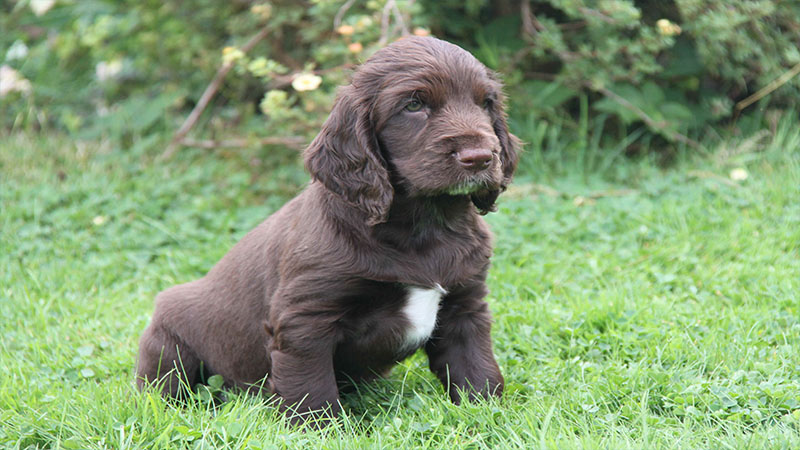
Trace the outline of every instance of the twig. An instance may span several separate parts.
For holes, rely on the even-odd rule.
[[[596,91],[611,99],[634,113],[652,129],[663,131],[669,134],[672,139],[686,144],[697,150],[702,146],[696,141],[680,133],[666,129],[668,121],[656,121],[638,107],[626,99],[604,87],[596,87],[587,81],[584,86]]]
[[[638,116],[649,126],[656,129],[661,129],[668,125],[666,121],[657,122],[638,107],[623,97],[604,87],[595,87],[590,83],[586,82],[585,86],[595,90],[610,98],[633,112]]]
[[[402,36],[406,36],[409,35],[409,30],[397,5],[395,0],[388,0],[384,6],[381,18],[381,36],[378,42],[379,46],[384,46],[389,40],[390,35],[393,34],[399,28]],[[395,25],[391,31],[390,28],[390,17],[394,15],[395,21]],[[409,6],[414,3],[412,1]]]
[[[382,11],[381,22],[381,36],[379,40],[379,46],[384,46],[388,42],[389,24],[389,20],[391,12],[392,3],[394,3],[394,0],[388,0],[384,6]]]
[[[334,18],[333,25],[336,30],[341,24],[343,18],[345,14],[355,2],[355,0],[347,0],[340,8],[337,12]]]
[[[291,148],[298,149],[302,149],[308,141],[304,138],[299,136],[289,136],[287,137],[271,137],[256,139],[251,139],[241,138],[218,141],[212,140],[199,140],[187,138],[181,140],[180,144],[187,147],[191,147],[207,149],[226,148],[239,148],[248,147],[252,145],[282,145]]]
[[[520,10],[521,15],[523,32],[528,35],[534,37],[545,28],[541,24],[533,13],[531,9],[529,0],[522,0]]]
[[[403,36],[407,36],[409,33],[408,27],[407,27],[404,19],[397,5],[395,0],[391,0],[390,2],[392,6],[392,10],[396,21],[399,25]]]
[[[168,159],[177,151],[178,145],[194,126],[218,90],[227,74],[235,64],[231,61],[223,64],[218,70],[214,78],[203,93],[198,102],[187,118],[173,137],[165,152],[159,157],[163,160]],[[246,42],[240,49],[243,53],[247,53],[259,42],[267,36],[268,32],[268,28],[263,28]]]
[[[538,35],[538,33],[545,30],[545,26],[541,23],[531,9],[528,0],[524,0],[522,3],[520,12],[522,16],[523,28],[523,33],[526,34],[535,39]],[[564,63],[578,59],[579,55],[573,52],[565,51],[557,51],[556,54]]]
[[[534,17],[531,11],[530,4],[528,0],[522,0],[520,10],[522,22],[522,29],[524,34],[531,36],[536,36],[538,33],[538,31],[534,24]]]
[[[735,106],[736,113],[737,115],[744,109],[753,103],[768,95],[775,90],[787,82],[792,78],[800,74],[800,62],[793,67],[768,84],[763,88],[739,102]]]

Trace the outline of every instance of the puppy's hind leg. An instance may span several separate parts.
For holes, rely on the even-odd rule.
[[[151,324],[145,331],[139,342],[139,356],[137,366],[137,384],[140,390],[144,389],[147,385],[152,385],[161,390],[163,396],[179,397],[191,390],[200,375],[201,363],[193,351],[170,332],[157,324]]]

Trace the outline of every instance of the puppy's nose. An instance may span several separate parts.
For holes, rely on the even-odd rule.
[[[492,160],[493,155],[490,149],[464,149],[457,152],[456,156],[461,166],[470,171],[477,172],[488,168]]]

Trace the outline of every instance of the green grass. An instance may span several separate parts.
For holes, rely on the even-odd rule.
[[[533,148],[516,183],[501,199],[500,213],[488,216],[497,238],[490,280],[495,350],[508,385],[502,400],[454,407],[428,369],[423,353],[398,366],[386,381],[365,385],[345,397],[342,422],[321,432],[294,430],[263,400],[235,393],[216,406],[199,399],[182,408],[134,389],[133,376],[137,338],[148,322],[154,295],[168,286],[202,276],[234,242],[297,191],[306,179],[292,153],[223,154],[186,151],[168,164],[157,164],[147,153],[112,150],[103,145],[74,143],[66,138],[12,135],[0,141],[0,448],[216,448],[239,449],[302,448],[800,448],[800,127],[790,122],[758,145],[731,139],[702,159],[684,157],[667,171],[600,153],[582,153],[579,164]],[[730,169],[744,167],[750,176],[741,182],[729,179]]]

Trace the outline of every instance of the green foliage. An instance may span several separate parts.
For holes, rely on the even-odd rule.
[[[731,119],[735,114],[734,104],[772,81],[800,62],[800,6],[797,2],[734,0],[717,1],[549,0],[526,2],[474,0],[469,8],[461,9],[461,1],[424,1],[434,33],[459,40],[487,63],[507,75],[514,113],[556,122],[565,120],[569,127],[580,128],[581,93],[588,95],[589,115],[595,119],[607,113],[605,134],[617,143],[639,125],[646,125],[649,133],[674,143],[678,133],[698,136],[710,126]],[[797,109],[800,104],[800,77],[794,77],[774,92],[761,104],[762,108]]]
[[[236,7],[209,0],[194,2],[199,7],[179,9],[172,2],[146,1],[59,1],[49,10],[37,17],[28,1],[18,1],[0,15],[3,29],[13,32],[1,34],[0,49],[22,44],[28,48],[27,56],[10,61],[7,55],[5,64],[13,65],[32,82],[33,88],[22,109],[3,102],[4,116],[18,125],[45,127],[56,125],[72,132],[85,131],[87,125],[112,125],[125,128],[134,133],[145,133],[153,125],[149,119],[130,124],[125,121],[128,115],[138,115],[143,103],[155,99],[160,106],[154,113],[162,116],[167,107],[180,104],[207,82],[219,57],[219,47],[207,45],[225,35],[225,27],[236,13]],[[128,111],[116,119],[113,114],[128,107]],[[103,123],[97,123],[98,118],[110,117]],[[93,130],[89,137],[97,136],[100,130]],[[131,101],[131,106],[120,102]]]
[[[343,4],[329,0],[297,1],[234,1],[206,0],[183,2],[124,0],[57,0],[38,16],[31,0],[16,0],[0,9],[0,61],[30,84],[28,91],[16,90],[0,99],[0,128],[60,128],[82,138],[110,137],[133,140],[156,131],[176,129],[179,116],[169,112],[183,113],[194,106],[219,67],[226,62],[234,63],[234,72],[227,77],[203,126],[207,134],[223,134],[233,124],[244,125],[238,132],[257,136],[304,135],[314,132],[329,111],[336,86],[344,82],[348,69],[376,49],[381,35],[382,2],[368,2],[351,7],[341,23],[349,29],[333,30],[334,18]],[[325,74],[320,86],[295,88],[292,83],[299,75],[311,76],[315,70]],[[245,55],[239,48],[261,29],[267,29],[268,35]],[[399,6],[409,14],[417,10],[400,1]],[[397,36],[398,30],[390,27],[388,37]],[[407,26],[417,23],[409,16]]]
[[[719,125],[727,125],[739,117],[734,105],[800,63],[800,3],[774,0],[636,0],[468,0],[396,0],[394,10],[386,0],[362,0],[347,4],[342,0],[263,0],[167,2],[152,0],[12,0],[0,8],[0,61],[6,74],[14,74],[14,88],[0,96],[0,128],[58,128],[83,138],[109,137],[124,147],[153,143],[142,138],[158,131],[174,131],[223,63],[234,64],[217,96],[194,133],[222,139],[231,135],[250,138],[290,136],[312,137],[329,111],[337,85],[346,82],[348,69],[405,32],[427,33],[458,42],[505,77],[516,123],[537,123],[542,120],[567,132],[591,135],[602,146],[613,146],[637,132],[639,141],[629,142],[624,152],[647,150],[650,142],[682,147]],[[750,110],[800,110],[800,77],[793,77],[781,85]],[[262,28],[268,35],[245,55],[241,47]],[[525,139],[535,138],[535,128],[514,129]],[[36,11],[35,5],[51,5],[51,9]]]

